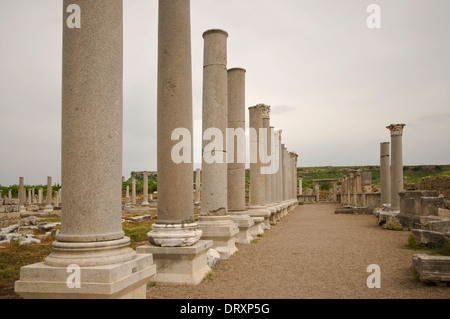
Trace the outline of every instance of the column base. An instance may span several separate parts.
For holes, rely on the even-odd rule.
[[[200,215],[198,225],[202,232],[202,240],[210,240],[214,242],[212,248],[216,250],[220,255],[223,260],[229,259],[232,255],[238,251],[235,244],[237,235],[239,233],[239,229],[237,225],[231,220],[230,216],[204,216]]]
[[[271,214],[269,218],[269,221],[270,225],[275,225],[277,224],[276,215],[277,210],[274,204],[268,206],[268,208]]]
[[[254,222],[254,226],[251,227],[251,234],[253,238],[255,238],[261,235],[263,235],[265,230],[264,217],[252,217],[252,218]]]
[[[278,224],[281,220],[282,205],[278,204],[275,206],[276,210],[275,219]]]
[[[251,233],[251,229],[254,224],[254,223],[253,219],[249,216],[247,211],[228,211],[231,220],[236,223],[239,229],[239,232],[236,237],[236,243],[241,244],[250,244],[251,240],[253,240],[253,237]]]
[[[248,209],[248,213],[250,217],[263,217],[264,219],[265,229],[270,229],[270,223],[269,219],[271,215],[271,211],[265,206],[249,206]]]
[[[48,266],[43,262],[25,266],[20,269],[20,278],[15,284],[15,292],[26,299],[146,299],[146,285],[156,273],[156,267],[153,263],[152,255],[144,254],[137,254],[133,260],[123,263],[91,267],[79,267],[80,288],[69,288],[69,284],[74,283],[71,276],[75,276],[76,270],[68,271],[68,267],[56,267]]]
[[[168,247],[181,247],[192,246],[200,240],[202,233],[197,223],[190,224],[152,224],[152,230],[148,234],[149,243],[155,246]]]
[[[195,286],[202,282],[205,277],[211,270],[207,263],[207,252],[212,246],[212,241],[205,241],[201,240],[192,246],[186,247],[160,247],[149,244],[144,246],[137,247],[136,252],[144,254],[152,254],[155,263],[157,268],[157,272],[153,280],[156,284],[169,285],[186,285]]]

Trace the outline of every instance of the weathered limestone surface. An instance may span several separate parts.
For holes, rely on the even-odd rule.
[[[202,240],[213,240],[213,248],[220,254],[222,259],[229,259],[237,250],[235,243],[239,228],[231,219],[228,213],[227,177],[228,171],[226,145],[226,131],[228,124],[228,90],[227,85],[228,81],[227,66],[227,41],[228,35],[225,31],[217,29],[207,30],[203,35],[204,42],[203,95],[203,138],[202,185],[202,196],[201,213],[199,217],[199,226],[203,233]],[[221,144],[217,143],[213,150],[207,148],[211,142],[207,133],[211,129],[219,130],[224,139]]]
[[[248,208],[249,214],[252,217],[264,217],[264,222],[267,227],[270,228],[269,218],[271,214],[270,210],[266,207],[265,190],[265,176],[261,173],[262,163],[258,155],[260,150],[263,146],[262,137],[260,134],[260,129],[263,128],[263,115],[268,111],[269,107],[263,104],[260,104],[249,108],[250,123],[249,127],[254,130],[255,134],[251,134],[250,139],[250,200]]]
[[[228,161],[228,171],[227,176],[228,192],[228,212],[231,220],[237,224],[239,232],[236,238],[236,243],[243,244],[249,244],[253,238],[251,232],[251,228],[254,224],[254,220],[249,215],[246,209],[245,196],[245,156],[246,152],[245,129],[245,78],[246,70],[239,68],[228,69],[228,128],[235,129],[237,137],[226,137],[234,139],[233,148],[233,158],[231,158],[231,153],[229,149],[227,152],[229,156]],[[229,145],[232,140],[228,140]]]
[[[448,284],[450,281],[450,257],[446,256],[432,256],[425,254],[417,254],[413,256],[412,262],[411,269],[415,271],[418,277],[421,281],[426,283],[431,282],[435,283],[444,282]]]
[[[11,199],[7,198],[3,199],[0,198],[0,228],[8,227],[9,226],[18,223],[20,219],[20,209],[19,204],[20,200],[18,199]]]
[[[381,143],[380,150],[380,172],[381,194],[381,204],[391,204],[391,180],[390,157],[390,142]]]
[[[158,110],[157,147],[158,185],[158,218],[148,236],[150,244],[136,248],[137,252],[153,254],[158,271],[154,281],[161,284],[182,284],[195,285],[201,282],[204,277],[211,269],[207,264],[207,252],[212,246],[212,241],[199,241],[202,233],[194,219],[194,204],[192,198],[192,181],[193,163],[192,154],[188,161],[175,162],[172,156],[172,150],[179,142],[171,140],[173,133],[178,129],[187,130],[192,137],[193,129],[192,92],[191,42],[190,11],[190,0],[168,1],[160,0],[158,16],[159,21],[158,32],[158,97],[157,106]]]
[[[387,127],[391,133],[391,205],[393,210],[400,210],[400,203],[399,192],[403,191],[404,187],[403,174],[403,162],[402,137],[405,124],[393,124]]]
[[[121,193],[122,159],[122,130],[123,14],[123,0],[111,0],[107,1],[85,0],[80,3],[83,20],[82,29],[72,29],[63,24],[62,141],[62,181],[65,191],[61,220],[61,229],[53,245],[53,252],[42,262],[21,268],[20,279],[15,285],[15,292],[25,298],[146,298],[146,284],[156,272],[151,255],[142,255],[129,248],[130,239],[124,236],[122,228]],[[68,276],[67,267],[71,265],[79,265],[81,275],[80,289],[72,289],[67,283]],[[63,7],[68,8],[72,1],[64,0]],[[69,17],[69,13],[64,10],[63,22]]]

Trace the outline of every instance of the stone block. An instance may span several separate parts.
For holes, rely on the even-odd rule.
[[[445,237],[444,233],[437,232],[420,229],[413,229],[412,232],[413,237],[416,244],[423,244],[440,243],[444,243],[445,239]]]
[[[427,283],[432,282],[436,283],[443,282],[450,283],[450,256],[432,256],[425,254],[417,254],[413,256],[412,261],[411,269],[415,271],[420,281]]]
[[[153,264],[152,255],[142,255],[138,254],[134,259],[128,262],[111,265],[92,267],[84,267],[80,268],[80,288],[71,288],[67,286],[67,281],[69,274],[66,267],[50,267],[43,262],[22,267],[20,274],[20,278],[15,284],[15,292],[26,299],[120,299],[146,299],[146,285],[156,272],[156,268]]]
[[[206,241],[200,240],[195,245],[186,247],[161,247],[150,245],[141,246],[136,249],[137,253],[152,254],[154,262],[157,268],[157,272],[154,278],[155,283],[166,285],[189,285],[194,286],[199,284],[211,270],[207,263],[207,252],[212,246],[212,241]]]
[[[438,216],[443,217],[445,217],[450,218],[450,209],[438,208]]]

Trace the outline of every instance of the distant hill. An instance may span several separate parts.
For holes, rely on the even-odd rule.
[[[372,183],[377,185],[380,181],[380,166],[360,166],[338,167],[328,166],[326,167],[301,167],[297,169],[298,173],[298,176],[303,178],[303,190],[310,189],[314,186],[313,180],[318,179],[333,179],[340,178],[359,169],[366,172],[372,172]],[[450,176],[450,165],[422,165],[418,166],[404,166],[404,179],[405,183],[411,184],[420,182],[422,178],[429,176],[441,176],[445,175]]]

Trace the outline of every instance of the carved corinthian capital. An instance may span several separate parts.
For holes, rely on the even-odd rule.
[[[404,124],[393,124],[387,127],[387,129],[389,129],[391,133],[391,137],[394,136],[402,136],[403,134],[403,130],[406,125]]]

